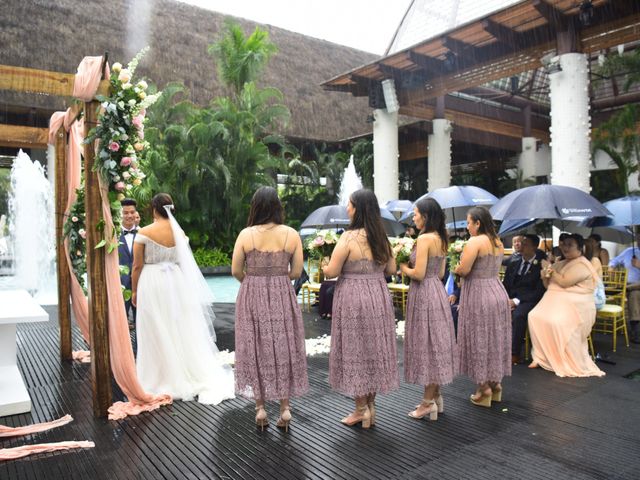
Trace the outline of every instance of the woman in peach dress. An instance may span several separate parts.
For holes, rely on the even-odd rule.
[[[577,234],[567,235],[561,235],[560,246],[565,259],[551,265],[544,261],[541,273],[547,291],[539,303],[528,315],[529,329],[532,345],[532,362],[529,367],[534,368],[539,366],[552,371],[561,377],[581,377],[606,375],[596,365],[589,355],[587,340],[595,320],[596,313],[594,295],[597,274],[591,263],[582,254],[584,243],[583,237]]]

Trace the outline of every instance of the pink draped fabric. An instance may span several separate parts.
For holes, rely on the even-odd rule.
[[[92,448],[95,446],[94,442],[88,441],[62,441],[64,442],[46,443],[16,447],[12,448],[0,449],[0,461],[4,461],[18,459],[32,454],[49,452],[61,450],[66,450],[78,448]]]
[[[5,437],[20,436],[45,431],[65,425],[73,421],[72,416],[67,414],[59,419],[53,421],[40,423],[21,427],[11,427],[0,425],[0,437]]]
[[[66,442],[47,443],[31,445],[27,445],[11,448],[0,449],[0,461],[11,460],[24,457],[32,454],[79,448],[89,448],[94,447],[94,443],[89,441],[64,441]],[[8,427],[0,424],[0,437],[8,437],[19,436],[46,431],[69,423],[74,420],[70,415],[66,415],[59,419],[52,421],[21,427]]]
[[[56,112],[51,116],[49,132],[49,144],[55,144],[55,135],[62,125],[69,134],[66,156],[67,164],[67,202],[65,212],[67,218],[71,208],[76,199],[76,190],[81,184],[81,161],[84,120],[73,121],[73,112],[69,109],[65,112]],[[90,346],[90,339],[88,317],[88,301],[73,271],[70,258],[68,240],[65,239],[64,244],[66,258],[71,278],[70,285],[73,313],[86,343]],[[85,363],[90,361],[89,352],[83,350],[73,352],[73,359],[77,358]]]

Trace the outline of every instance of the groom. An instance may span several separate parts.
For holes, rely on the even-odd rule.
[[[136,219],[137,213],[137,204],[135,200],[127,198],[121,201],[122,211],[122,225],[123,229],[119,239],[119,245],[118,249],[120,266],[124,266],[128,267],[128,273],[120,275],[121,284],[127,289],[131,290],[131,272],[133,260],[133,244],[137,231]],[[136,309],[132,304],[130,299],[125,302],[125,309],[128,319],[130,310],[133,323],[129,326],[135,327]]]

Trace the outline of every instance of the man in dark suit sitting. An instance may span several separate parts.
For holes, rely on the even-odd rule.
[[[529,234],[521,237],[521,260],[508,263],[503,282],[508,295],[512,313],[512,359],[514,364],[519,363],[521,359],[522,346],[527,328],[528,314],[535,306],[546,292],[541,279],[541,261],[545,258],[544,253],[537,249],[541,239],[536,235]]]
[[[121,201],[122,211],[122,232],[119,239],[119,245],[118,249],[120,266],[126,266],[128,269],[128,273],[121,273],[120,277],[122,285],[129,290],[131,289],[131,271],[133,260],[133,244],[137,231],[136,219],[137,209],[137,204],[135,200],[127,198]],[[125,303],[125,308],[128,318],[131,311],[132,326],[135,326],[136,310],[129,299]]]

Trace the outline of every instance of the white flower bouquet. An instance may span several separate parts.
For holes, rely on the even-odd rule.
[[[316,236],[309,239],[306,244],[306,248],[312,258],[321,259],[331,255],[340,237],[340,235],[333,230],[319,230],[316,235]]]
[[[449,243],[447,254],[448,252],[449,266],[450,272],[453,273],[456,267],[460,262],[462,252],[467,241],[463,240],[457,240],[450,244]]]
[[[401,238],[390,238],[392,248],[392,252],[396,260],[397,264],[408,263],[415,243],[415,240],[409,237],[405,237]]]

